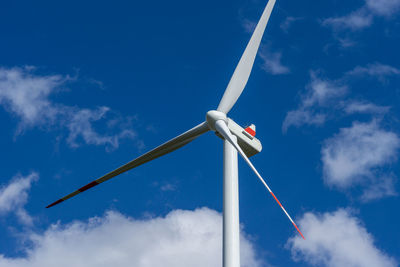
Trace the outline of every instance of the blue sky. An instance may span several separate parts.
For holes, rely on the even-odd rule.
[[[2,123],[0,153],[0,266],[101,266],[129,266],[221,266],[222,141],[209,132],[184,148],[131,171],[88,192],[48,210],[43,208],[50,203],[203,121],[207,111],[216,108],[266,3],[260,0],[232,1],[156,1],[98,1],[92,2],[10,1],[0,4],[0,119]],[[399,0],[315,1],[277,1],[270,21],[253,72],[246,89],[229,116],[243,126],[255,123],[264,151],[251,159],[300,227],[307,240],[302,240],[262,185],[243,161],[239,161],[240,191],[240,218],[242,225],[242,266],[398,266],[400,259],[400,233],[397,228],[399,199],[398,195],[400,132],[398,115],[400,110]]]

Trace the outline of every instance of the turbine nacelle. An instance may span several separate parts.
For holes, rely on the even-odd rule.
[[[208,111],[206,115],[206,120],[210,129],[211,130],[215,132],[216,130],[216,129],[215,125],[217,121],[221,120],[228,124],[228,119],[226,114],[222,112],[215,110],[210,110],[212,111]]]
[[[214,110],[210,110],[212,111],[207,112],[206,119],[208,126],[212,131],[216,132],[216,135],[224,139],[223,135],[219,132],[216,126],[216,122],[223,121],[229,130],[231,134],[235,135],[237,138],[237,142],[248,158],[262,151],[262,147],[261,142],[254,136],[249,134],[246,129],[245,129],[231,119],[227,117],[226,113]]]

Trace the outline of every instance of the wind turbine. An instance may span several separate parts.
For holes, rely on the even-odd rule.
[[[207,112],[206,117],[206,121],[122,166],[111,172],[47,206],[49,208],[58,204],[83,192],[115,177],[129,170],[174,151],[188,144],[201,135],[211,130],[224,140],[223,159],[223,267],[240,267],[240,245],[238,180],[238,153],[240,154],[279,205],[301,236],[304,237],[300,230],[259,173],[248,158],[260,152],[262,148],[261,143],[255,136],[255,128],[253,125],[244,129],[227,116],[245,88],[251,73],[258,50],[276,0],[269,0],[269,1],[241,58],[222,98],[217,109]]]

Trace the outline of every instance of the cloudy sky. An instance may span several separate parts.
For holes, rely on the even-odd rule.
[[[0,11],[0,120],[2,125],[0,133],[0,267],[101,266],[175,266],[221,266],[222,196],[222,141],[209,132],[184,148],[139,168],[51,209],[43,208],[50,203],[203,121],[208,110],[216,108],[237,63],[266,4],[266,0],[155,1],[88,1],[2,1]],[[251,159],[304,233],[306,241],[302,240],[279,208],[244,162],[239,161],[242,266],[371,266],[396,267],[400,263],[399,200],[400,101],[400,0],[304,1],[277,1],[247,88],[229,116],[243,126],[254,123],[264,150]]]

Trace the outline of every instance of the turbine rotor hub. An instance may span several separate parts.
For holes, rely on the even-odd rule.
[[[212,131],[216,131],[215,124],[218,120],[222,120],[226,123],[228,122],[227,115],[224,113],[219,111],[213,110],[209,111],[208,111],[206,115],[206,120],[208,124],[208,126]]]

